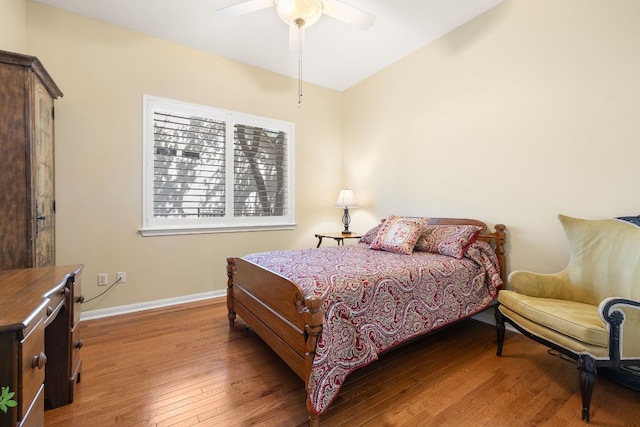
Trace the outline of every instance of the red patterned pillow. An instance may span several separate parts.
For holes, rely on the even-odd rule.
[[[377,234],[370,246],[371,249],[380,250],[397,253],[406,254],[411,254],[418,239],[421,235],[423,231],[423,220],[420,218],[415,218],[401,217],[392,215],[381,224]]]
[[[424,232],[420,237],[416,243],[415,250],[427,252],[438,253],[460,259],[462,258],[467,247],[477,239],[478,234],[482,231],[482,227],[471,225],[426,225]]]
[[[368,231],[360,238],[359,242],[362,243],[371,244],[375,238],[382,224],[383,223],[380,223]]]

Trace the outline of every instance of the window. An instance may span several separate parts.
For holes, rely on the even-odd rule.
[[[291,123],[145,95],[143,99],[144,108],[143,203],[143,219],[142,236],[151,235],[292,228],[294,224],[293,205],[293,165],[294,127]]]

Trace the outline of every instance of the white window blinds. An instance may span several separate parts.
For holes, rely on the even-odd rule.
[[[222,121],[163,111],[155,111],[153,120],[154,124],[154,182],[153,215],[157,218],[182,218],[225,215],[225,125]]]
[[[234,128],[234,216],[281,216],[286,214],[288,209],[287,200],[287,137],[286,132],[237,124]]]
[[[149,96],[144,96],[144,148],[143,235],[186,233],[256,229],[291,228],[293,224],[293,124],[272,119],[248,115]]]

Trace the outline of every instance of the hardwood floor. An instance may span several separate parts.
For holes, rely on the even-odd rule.
[[[44,412],[47,427],[90,426],[252,426],[305,426],[307,419],[304,384],[255,334],[245,329],[239,318],[234,329],[229,329],[224,299],[81,322],[83,368],[73,404]],[[581,400],[575,363],[550,355],[543,346],[512,332],[507,332],[502,358],[496,356],[495,327],[470,319],[381,356],[380,360],[352,374],[347,380],[337,398],[320,420],[323,426],[584,426],[580,418]],[[592,402],[592,426],[640,426],[640,393],[598,376]]]

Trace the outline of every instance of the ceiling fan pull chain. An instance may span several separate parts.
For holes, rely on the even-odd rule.
[[[299,55],[298,62],[298,108],[301,108],[303,94],[302,93],[302,45],[303,41],[302,39],[302,35],[304,20],[299,19],[295,21],[298,26],[298,57]]]

